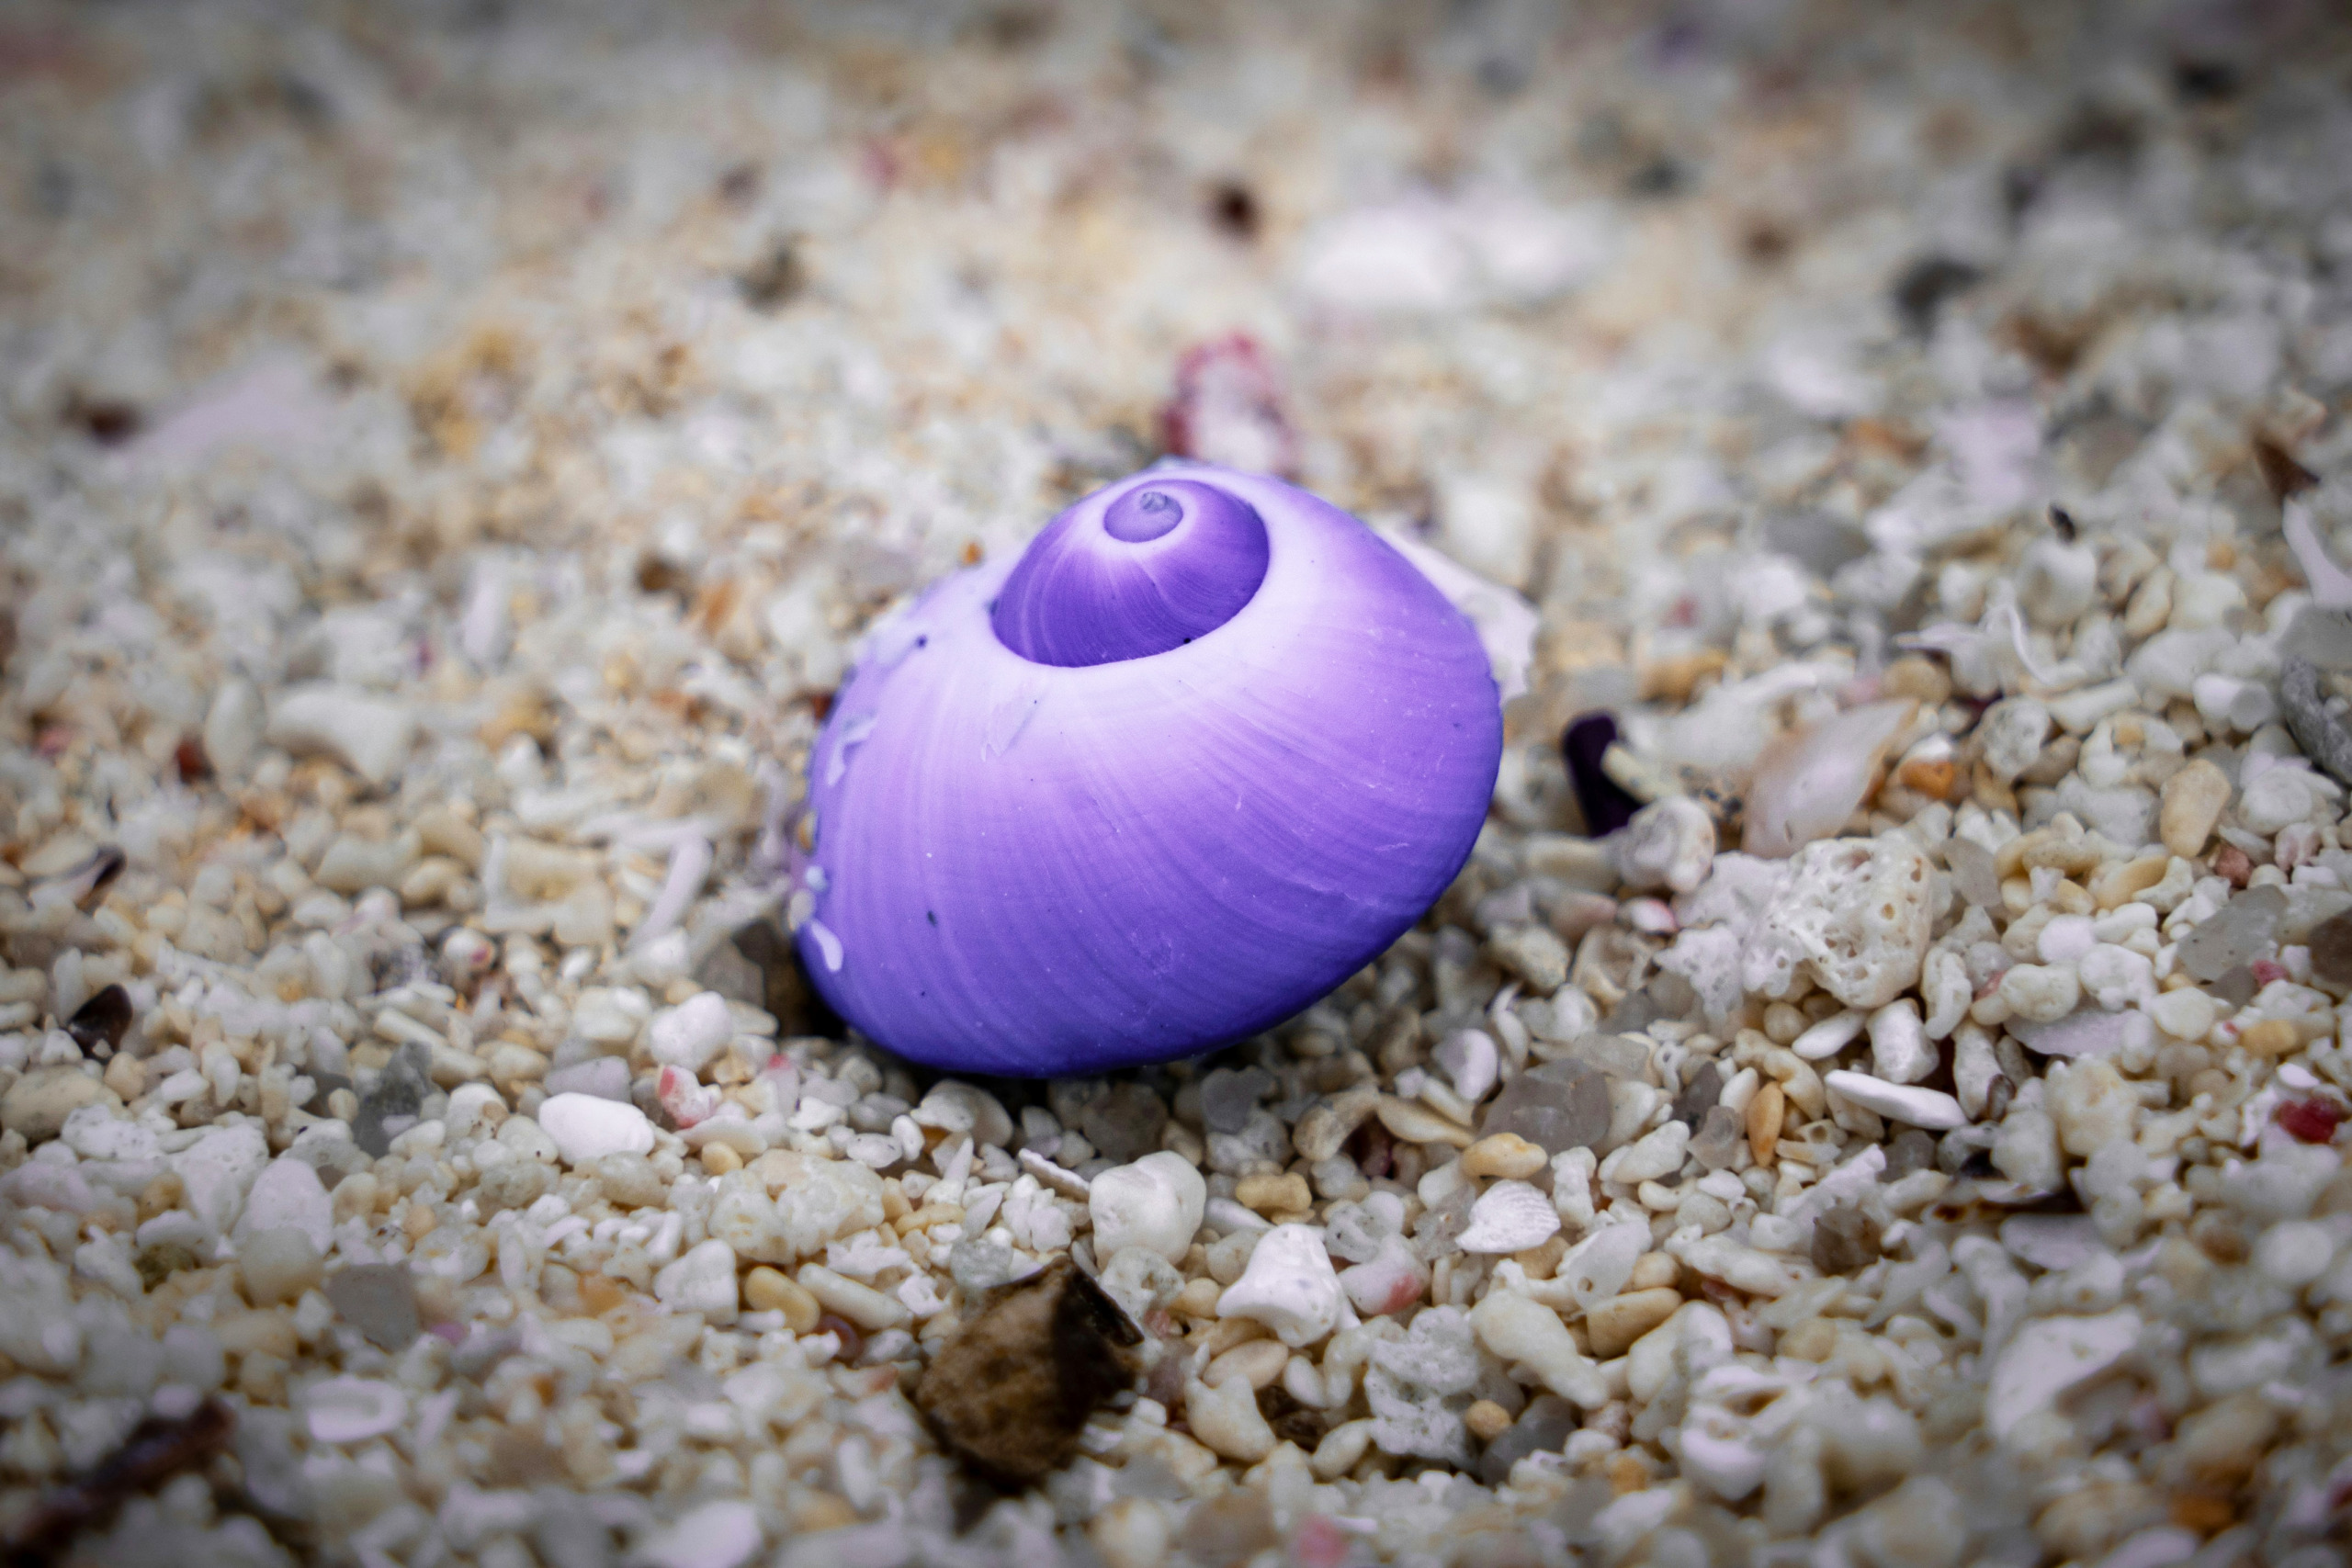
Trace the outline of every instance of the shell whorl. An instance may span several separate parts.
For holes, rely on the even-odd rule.
[[[991,626],[1007,648],[1034,662],[1061,667],[1093,666],[1148,657],[1186,644],[1227,623],[1251,599],[1265,577],[1271,549],[1266,528],[1254,507],[1225,489],[1195,479],[1161,478],[1114,494],[1097,494],[1068,509],[1035,540],[1005,583],[991,612]]]

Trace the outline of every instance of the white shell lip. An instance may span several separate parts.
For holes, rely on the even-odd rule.
[[[1002,645],[989,623],[989,604],[1017,560],[996,559],[947,579],[872,638],[811,759],[816,862],[826,882],[812,909],[833,941],[808,953],[812,978],[843,1017],[901,1054],[960,1069],[1047,1075],[1189,1055],[1278,1021],[1384,950],[1452,880],[1475,840],[1500,759],[1500,698],[1472,627],[1403,556],[1341,511],[1275,479],[1204,468],[1147,470],[1081,502],[1100,509],[1133,489],[1176,475],[1213,481],[1258,510],[1269,534],[1268,567],[1257,594],[1229,619],[1187,644],[1143,658],[1082,667],[1036,664]]]

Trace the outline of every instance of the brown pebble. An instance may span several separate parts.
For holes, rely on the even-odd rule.
[[[2338,989],[2352,988],[2352,911],[2336,914],[2312,927],[2308,942],[2313,976],[2323,984]]]
[[[1882,1238],[1880,1223],[1860,1209],[1841,1204],[1820,1215],[1815,1221],[1810,1258],[1824,1275],[1849,1275],[1857,1273],[1879,1258]]]
[[[1024,1486],[1069,1461],[1088,1417],[1103,1401],[1132,1384],[1139,1370],[1141,1333],[1102,1290],[1064,1258],[1031,1277],[997,1289],[938,1351],[915,1390],[915,1402],[945,1445],[978,1472],[1004,1485]]]

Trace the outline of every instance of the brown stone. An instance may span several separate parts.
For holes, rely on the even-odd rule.
[[[916,1387],[915,1402],[944,1445],[988,1479],[1011,1486],[1026,1486],[1074,1456],[1084,1422],[1102,1403],[1133,1383],[1138,1371],[1142,1334],[1102,1290],[1064,1258],[1030,1277],[996,1289],[944,1345]]]

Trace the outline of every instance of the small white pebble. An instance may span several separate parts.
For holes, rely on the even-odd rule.
[[[1833,1015],[1805,1030],[1796,1037],[1791,1048],[1798,1056],[1809,1060],[1816,1060],[1835,1055],[1863,1033],[1868,1017],[1860,1011],[1849,1010]]]
[[[648,1154],[654,1148],[655,1139],[650,1121],[637,1107],[575,1091],[552,1096],[538,1109],[537,1125],[554,1144],[566,1163],[578,1168],[610,1155],[621,1153]]]
[[[1846,1070],[1831,1070],[1822,1079],[1827,1089],[1889,1119],[1929,1130],[1948,1130],[1966,1125],[1967,1118],[1957,1100],[1941,1091],[1913,1086],[1893,1084],[1868,1075]]]

